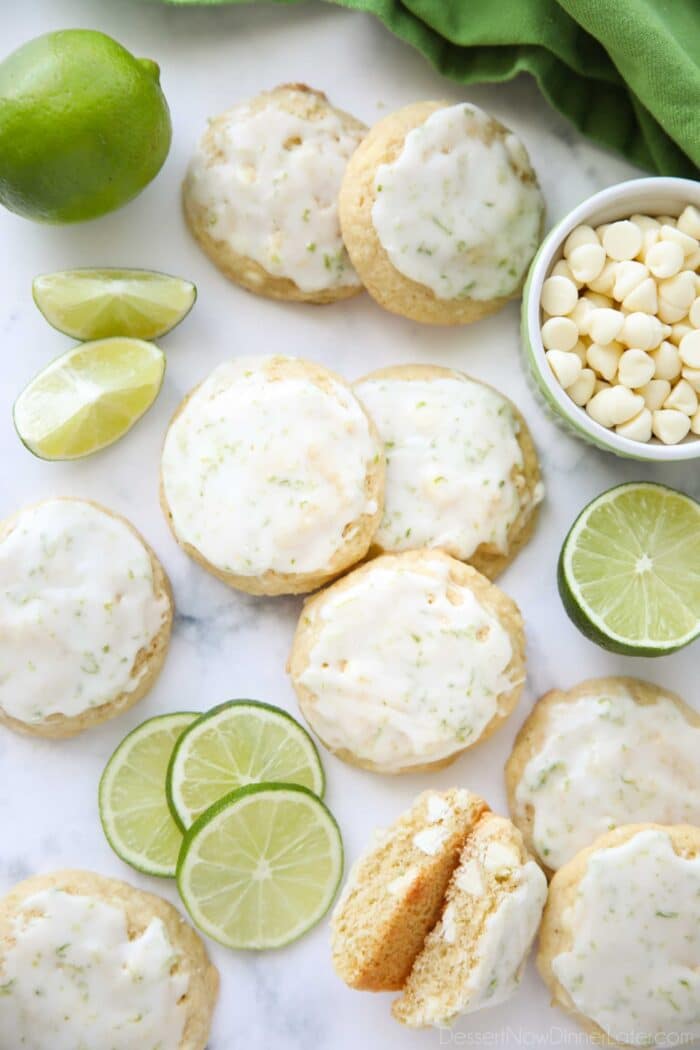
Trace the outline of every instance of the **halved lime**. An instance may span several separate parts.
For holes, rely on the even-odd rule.
[[[167,797],[175,820],[184,828],[191,826],[198,816],[231,791],[247,785],[264,782],[299,784],[322,797],[325,786],[325,779],[317,749],[307,732],[286,712],[274,706],[251,700],[235,700],[223,704],[206,713],[183,734],[174,751],[167,773]]]
[[[571,529],[562,548],[558,569],[559,592],[569,617],[587,637],[608,650],[629,655],[656,656],[668,654],[688,644],[700,634],[700,504],[684,494],[658,484],[642,482],[619,485],[601,495],[584,509]]]
[[[181,897],[194,922],[209,936],[231,948],[260,949],[281,947],[303,935],[323,917],[336,895],[343,869],[342,841],[338,825],[324,803],[305,787],[280,784],[261,784],[244,787],[227,796],[205,812],[185,834],[177,868],[177,879]]]
[[[74,348],[57,358],[34,378],[19,396],[14,407],[14,423],[20,439],[31,452],[43,459],[64,460],[83,457],[110,445],[124,435],[150,407],[159,392],[165,370],[165,356],[155,344],[133,339],[113,338],[85,344]]]
[[[164,335],[181,322],[190,311],[196,299],[196,287],[191,282],[163,273],[134,269],[78,269],[37,276],[33,283],[33,295],[36,305],[49,323],[63,333],[84,341],[120,336],[151,340]]]
[[[152,718],[134,729],[120,744],[105,767],[99,786],[99,813],[105,836],[116,854],[129,865],[150,875],[165,877],[174,877],[183,835],[174,821],[167,804],[165,788],[166,771],[174,746],[183,732],[198,717],[196,713],[182,712]]]

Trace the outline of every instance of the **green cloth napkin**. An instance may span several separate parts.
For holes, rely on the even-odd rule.
[[[507,80],[524,71],[533,75],[546,99],[588,137],[623,154],[633,163],[661,174],[697,177],[700,166],[700,0],[329,0],[341,6],[373,13],[395,34],[419,50],[446,76],[463,84]],[[250,0],[165,0],[174,4],[242,3]],[[280,3],[293,3],[299,0],[275,0]]]

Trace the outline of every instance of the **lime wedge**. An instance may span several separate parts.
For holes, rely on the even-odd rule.
[[[166,770],[175,744],[183,732],[199,716],[183,712],[152,718],[134,729],[120,744],[105,767],[99,786],[99,813],[105,836],[116,854],[129,865],[151,876],[174,877],[183,835],[173,820],[167,804],[165,789]]]
[[[160,390],[165,369],[165,358],[161,350],[150,342],[114,337],[76,347],[56,359],[33,379],[19,396],[14,407],[14,423],[20,439],[31,452],[43,459],[60,460],[80,458],[110,445],[124,435],[150,407]]]
[[[120,336],[151,340],[166,334],[188,315],[196,299],[196,287],[190,282],[167,274],[135,269],[82,269],[37,276],[33,283],[33,295],[36,305],[49,323],[63,333],[84,341]]]
[[[609,490],[590,503],[578,517],[565,540],[559,560],[558,581],[560,594],[568,615],[584,635],[607,650],[630,655],[653,656],[666,655],[688,644],[700,634],[700,504],[678,491],[653,483],[628,483]]]
[[[191,726],[176,745],[167,774],[167,797],[173,816],[182,828],[190,827],[198,816],[231,791],[247,785],[264,782],[275,782],[302,785],[321,797],[325,787],[325,778],[316,747],[306,731],[286,712],[276,707],[255,701],[233,700],[212,709]]]
[[[247,786],[225,797],[204,813],[186,833],[178,863],[177,878],[180,895],[194,922],[209,936],[231,948],[260,949],[281,947],[303,935],[323,917],[336,895],[343,868],[342,840],[336,821],[318,797],[303,787],[279,784],[264,784]]]

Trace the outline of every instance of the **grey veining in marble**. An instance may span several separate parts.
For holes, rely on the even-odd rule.
[[[424,787],[463,784],[482,792],[497,810],[505,806],[502,765],[521,720],[540,692],[595,674],[632,673],[669,685],[696,704],[698,647],[659,661],[621,659],[602,652],[579,636],[562,611],[556,590],[555,563],[563,537],[580,507],[606,487],[629,478],[663,479],[700,497],[700,472],[692,462],[667,469],[617,460],[565,436],[544,416],[528,389],[520,369],[517,306],[470,328],[434,330],[383,313],[366,297],[323,309],[261,301],[229,285],[192,243],[180,218],[179,185],[190,150],[207,117],[266,86],[299,79],[327,91],[336,103],[370,123],[392,109],[421,98],[471,98],[518,131],[528,146],[545,192],[550,223],[598,188],[641,173],[582,139],[547,106],[531,81],[462,89],[440,78],[421,57],[367,16],[319,4],[198,9],[168,8],[135,0],[37,0],[2,5],[2,50],[8,50],[40,32],[74,26],[98,27],[159,62],[174,121],[173,151],[161,176],[128,208],[88,225],[60,228],[35,226],[3,211],[0,217],[0,516],[50,494],[88,495],[129,516],[157,550],[172,578],[178,611],[172,647],[162,676],[151,695],[127,715],[76,740],[52,744],[0,733],[0,893],[28,874],[64,866],[89,867],[177,899],[172,886],[131,872],[114,856],[100,833],[95,794],[103,764],[126,732],[148,716],[176,709],[203,709],[236,695],[259,698],[297,710],[284,669],[300,600],[261,600],[235,594],[188,560],[170,537],[157,496],[159,449],[168,420],[182,395],[224,358],[243,352],[282,351],[310,355],[352,379],[376,367],[413,361],[454,366],[494,383],[518,403],[533,430],[542,458],[548,493],[536,537],[500,581],[522,607],[528,628],[529,686],[514,717],[490,741],[438,774],[391,779],[354,770],[325,755],[329,801],[343,829],[348,862],[360,852],[374,826],[391,820]],[[124,441],[90,460],[49,465],[33,458],[16,439],[11,420],[12,400],[29,378],[71,343],[45,324],[31,301],[31,280],[36,273],[83,265],[131,265],[172,271],[197,281],[200,299],[188,320],[162,343],[169,361],[165,383],[156,406]],[[556,1046],[578,1031],[553,1008],[531,964],[518,995],[508,1004],[461,1020],[452,1033],[408,1032],[390,1019],[388,997],[352,993],[336,978],[330,966],[327,923],[282,952],[254,956],[211,947],[223,977],[210,1050],[349,1050],[358,1045],[386,1050],[415,1050],[440,1045],[533,1045],[538,1032]]]

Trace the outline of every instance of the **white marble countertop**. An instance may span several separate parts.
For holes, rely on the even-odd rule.
[[[565,616],[557,594],[554,565],[566,530],[584,503],[613,483],[640,478],[662,480],[700,497],[700,473],[694,463],[659,468],[615,459],[565,436],[547,420],[525,385],[519,358],[518,306],[471,327],[441,330],[421,327],[384,313],[367,296],[322,309],[260,300],[230,285],[203,256],[188,235],[180,215],[179,186],[188,155],[208,116],[261,89],[285,81],[305,81],[328,92],[334,102],[370,123],[388,111],[421,98],[469,98],[521,133],[540,177],[552,222],[593,191],[641,173],[582,139],[542,101],[532,81],[463,89],[440,78],[418,54],[399,42],[370,17],[315,3],[291,7],[169,9],[136,0],[7,0],[2,13],[2,52],[44,31],[77,26],[104,29],[136,53],[158,60],[174,123],[173,151],[159,178],[131,206],[98,221],[75,227],[41,227],[0,211],[0,518],[26,503],[52,495],[89,496],[128,516],[154,546],[172,578],[178,612],[170,655],[154,691],[129,714],[69,742],[34,742],[4,731],[0,735],[0,892],[32,873],[70,866],[95,869],[177,900],[171,884],[140,876],[118,861],[103,837],[97,817],[96,788],[105,761],[126,732],[148,716],[176,709],[203,709],[234,696],[259,698],[297,711],[284,668],[300,600],[249,598],[229,590],[189,560],[173,541],[159,508],[157,493],[159,450],[168,419],[182,396],[221,360],[240,353],[280,351],[316,358],[351,379],[377,367],[414,361],[454,366],[497,385],[519,405],[531,426],[541,454],[548,493],[536,537],[499,581],[524,610],[528,643],[529,681],[518,711],[497,735],[441,773],[390,779],[354,770],[324,753],[330,803],[343,830],[348,863],[357,856],[375,825],[392,820],[423,788],[463,784],[482,793],[496,810],[504,811],[503,764],[516,731],[538,694],[594,674],[635,674],[662,683],[696,702],[698,647],[657,661],[616,658],[583,639]],[[71,343],[46,325],[31,301],[31,279],[40,272],[94,264],[163,269],[196,280],[200,298],[191,316],[164,342],[169,367],[158,403],[126,439],[95,457],[73,463],[43,463],[24,450],[12,427],[11,405],[25,382]],[[388,997],[350,992],[331,971],[326,922],[293,947],[269,954],[243,954],[210,947],[223,978],[210,1049],[341,1050],[359,1045],[394,1050],[453,1044],[534,1045],[539,1037],[556,1046],[585,1037],[552,1008],[532,964],[517,996],[507,1004],[460,1020],[453,1032],[409,1032],[390,1019]]]

